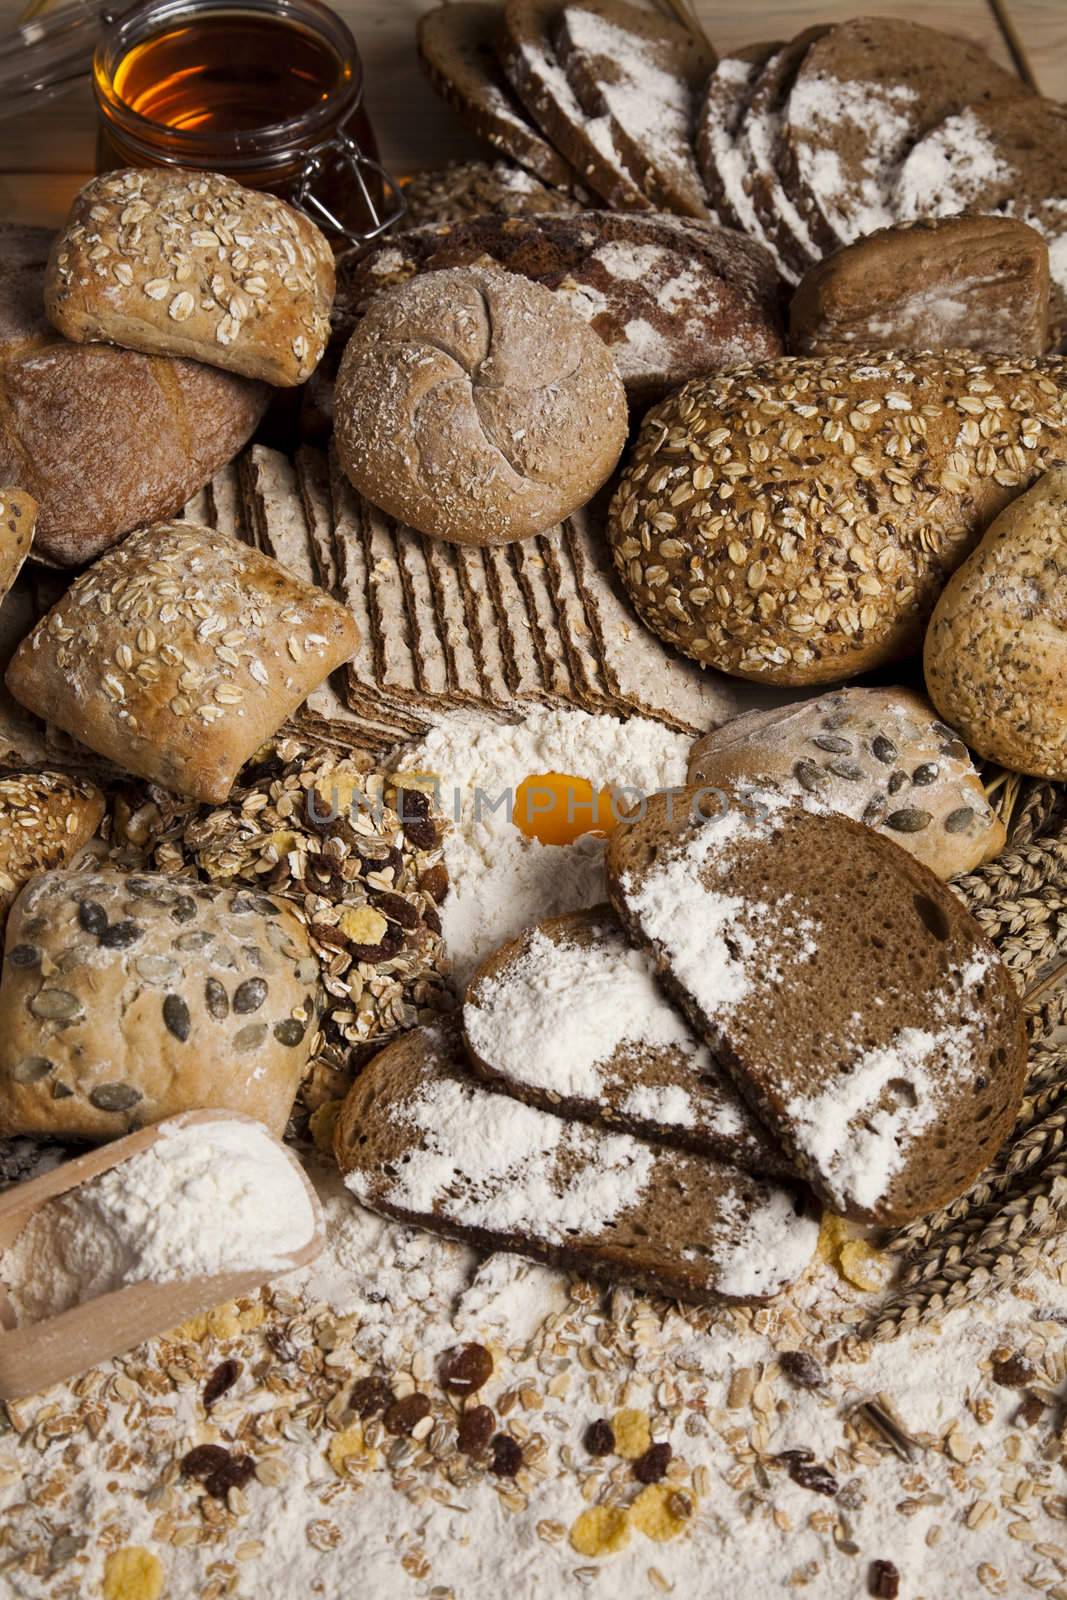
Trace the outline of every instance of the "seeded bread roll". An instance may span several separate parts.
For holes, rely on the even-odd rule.
[[[21,704],[133,773],[200,800],[225,801],[239,769],[324,678],[354,653],[360,635],[349,612],[325,593],[298,580],[275,561],[222,532],[190,523],[161,523],[133,535],[80,576],[16,652],[5,675],[8,688]]]
[[[24,885],[39,872],[68,865],[97,830],[106,806],[102,792],[91,783],[53,772],[11,774],[0,779],[0,930],[5,923],[9,909]]]
[[[1017,1116],[1027,1066],[1020,998],[1006,966],[956,894],[888,838],[841,816],[818,816],[758,794],[753,803],[691,791],[651,797],[641,820],[613,831],[606,850],[609,894],[628,932],[652,949],[661,978],[759,1116],[827,1205],[856,1221],[895,1227],[946,1204],[965,1191],[996,1155]]]
[[[35,499],[16,488],[0,488],[0,602],[9,591],[23,565],[32,543],[38,508]]]
[[[930,697],[980,754],[1011,769],[1059,781],[1067,780],[1067,469],[1061,466],[1049,472],[996,518],[978,547],[953,577],[936,605],[925,643],[925,674]]]
[[[752,1177],[728,1165],[561,1118],[488,1091],[466,1070],[457,1028],[444,1026],[409,1031],[364,1067],[344,1102],[336,1127],[334,1150],[348,1189],[369,1209],[484,1248],[514,1251],[571,1271],[634,1282],[654,1292],[685,1300],[764,1300],[782,1291],[805,1270],[814,1252],[818,1228],[799,1190]]]
[[[467,1053],[476,1072],[492,1086],[554,1114],[598,1122],[767,1175],[789,1174],[792,1168],[700,1041],[656,986],[649,954],[630,945],[610,906],[604,905],[539,922],[485,960],[467,986],[462,1016]]]
[[[303,383],[316,368],[326,346],[334,287],[333,255],[329,243],[309,219],[273,195],[246,189],[228,178],[212,173],[174,169],[121,169],[93,179],[76,197],[67,223],[51,249],[45,287],[45,308],[58,331],[77,343],[104,341],[149,354],[183,356],[282,387]]]
[[[803,278],[790,307],[791,345],[798,354],[827,354],[845,350],[940,350],[969,348],[983,353],[1025,357],[1043,354],[1049,344],[1049,250],[1038,231],[1012,218],[962,215],[905,223],[870,234],[822,261]]]
[[[588,325],[542,286],[492,268],[466,267],[430,274],[376,297],[347,346],[339,371],[335,401],[336,442],[342,466],[352,483],[375,505],[420,532],[457,543],[493,545],[526,538],[555,525],[591,498],[613,471],[626,437],[626,396],[609,350]]]
[[[87,563],[131,528],[176,513],[249,440],[267,405],[268,389],[263,385],[194,362],[147,356],[110,347],[73,345],[57,335],[43,315],[45,265],[53,235],[46,230],[0,225],[0,482],[19,485],[39,502],[33,556],[68,567]]]
[[[847,816],[882,831],[945,880],[970,869],[999,852],[1005,841],[1005,828],[989,804],[966,746],[952,729],[937,720],[932,707],[911,690],[852,687],[778,709],[750,711],[703,736],[694,746],[689,761],[689,783],[728,787],[741,783],[773,788],[810,810]]]
[[[104,1140],[186,1110],[212,1107],[239,1111],[263,1121],[277,1136],[283,1132],[310,1049],[317,1003],[318,968],[303,927],[283,901],[242,888],[219,889],[164,876],[104,869],[45,873],[25,887],[10,914],[0,991],[0,1132]]]
[[[743,678],[782,684],[832,683],[919,652],[923,627],[944,584],[998,512],[1067,450],[1067,360],[987,361],[962,353],[786,359],[691,383],[648,413],[613,501],[608,530],[618,569],[640,615],[661,637],[698,661]]]

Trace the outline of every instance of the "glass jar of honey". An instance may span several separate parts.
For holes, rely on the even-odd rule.
[[[113,21],[99,39],[93,61],[93,85],[100,118],[97,157],[98,171],[121,166],[178,166],[208,169],[279,195],[300,206],[340,243],[365,243],[385,230],[403,210],[399,189],[380,165],[375,137],[363,103],[363,69],[354,38],[344,21],[319,0],[150,0]]]

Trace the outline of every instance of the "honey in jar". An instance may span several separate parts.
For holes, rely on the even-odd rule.
[[[363,69],[353,37],[340,17],[315,0],[151,0],[114,24],[103,36],[94,56],[93,81],[100,117],[98,170],[127,165],[173,165],[209,169],[292,200],[339,237],[360,241],[375,236],[389,222],[396,191],[379,165],[375,139],[363,105]]]

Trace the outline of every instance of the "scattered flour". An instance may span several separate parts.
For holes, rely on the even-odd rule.
[[[78,1304],[135,1283],[185,1280],[207,1275],[263,1270],[264,1276],[291,1268],[291,1256],[310,1240],[317,1220],[306,1190],[293,1165],[264,1130],[243,1122],[221,1122],[163,1129],[148,1149],[41,1207],[0,1261],[0,1270],[20,1326],[51,1317]]]
[[[824,216],[844,243],[891,224],[895,219],[891,203],[891,187],[895,170],[914,131],[907,109],[916,93],[910,86],[867,83],[801,74],[790,94],[787,116],[790,125],[801,134],[794,142],[801,177],[815,197]],[[846,165],[839,151],[850,146],[863,154]]]
[[[509,725],[469,713],[443,720],[401,764],[405,772],[430,772],[438,776],[441,808],[451,823],[443,851],[452,886],[442,909],[443,934],[454,964],[456,986],[463,986],[482,959],[538,920],[591,906],[604,899],[603,839],[589,835],[570,846],[548,846],[524,836],[511,820],[515,791],[526,776],[556,772],[587,779],[597,789],[613,785],[630,790],[626,799],[685,784],[690,738],[644,718],[619,719],[577,711],[533,709],[521,724]]]

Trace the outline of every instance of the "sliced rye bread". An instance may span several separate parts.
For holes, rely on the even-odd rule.
[[[857,1221],[894,1227],[943,1206],[964,1192],[995,1156],[1016,1119],[1025,1077],[1026,1049],[1019,997],[1006,967],[960,900],[925,867],[886,838],[854,821],[793,810],[778,800],[768,809],[726,791],[693,790],[649,799],[643,819],[614,829],[606,850],[609,894],[629,934],[651,946],[661,977],[759,1116],[827,1205]]]
[[[374,1211],[486,1249],[514,1251],[571,1271],[633,1283],[651,1292],[687,1301],[765,1300],[785,1290],[809,1266],[819,1230],[798,1187],[773,1184],[710,1160],[561,1118],[488,1090],[468,1071],[457,1026],[445,1025],[407,1033],[372,1059],[355,1081],[337,1118],[334,1151],[347,1186],[359,1201]]]
[[[811,46],[798,72],[783,118],[778,166],[788,193],[807,221],[815,241],[824,253],[894,221],[892,191],[896,170],[913,143],[934,126],[966,105],[1018,95],[1024,90],[1019,80],[970,42],[911,22],[866,16],[832,28]]]
[[[463,1010],[464,1037],[470,1062],[481,1078],[517,1098],[562,1116],[599,1122],[766,1175],[789,1175],[794,1170],[684,1019],[658,987],[649,953],[630,944],[610,906],[604,905],[539,922],[486,960],[468,984]]]
[[[810,47],[829,30],[824,25],[806,30],[770,57],[758,74],[740,134],[740,151],[749,168],[748,191],[763,231],[793,274],[800,278],[822,254],[805,219],[787,193],[777,168],[783,112],[799,69]]]
[[[779,42],[757,43],[721,58],[709,79],[696,122],[695,145],[697,160],[713,212],[723,226],[741,231],[772,249],[760,222],[746,184],[747,173],[739,145],[742,128],[762,67],[783,45]],[[784,262],[775,253],[775,264],[780,272],[788,272]]]
[[[974,350],[987,355],[1041,356],[1050,346],[1050,266],[1048,245],[1037,230],[1012,216],[957,214],[898,223],[847,245],[805,274],[790,305],[791,348],[799,355],[829,355],[854,350]]]
[[[1051,286],[1050,319],[1056,342],[1067,330],[1067,107],[1032,95],[968,106],[939,124],[914,146],[900,169],[895,193],[896,208],[903,219],[968,211],[1011,217],[1033,226],[1045,239],[1050,249]]]
[[[491,0],[453,0],[421,16],[416,23],[417,55],[431,83],[472,132],[548,184],[565,189],[573,182],[573,170],[530,122],[501,69],[493,45],[500,18],[500,7]]]
[[[580,179],[616,210],[652,210],[652,201],[645,195],[615,142],[607,118],[588,116],[575,97],[554,49],[551,36],[563,7],[564,0],[506,0],[496,41],[499,64],[516,95],[547,138],[574,169]]]
[[[447,227],[419,228],[392,234],[376,248],[344,259],[339,270],[337,315],[341,325],[352,326],[376,294],[424,272],[489,261],[549,288],[585,319],[610,347],[632,406],[645,406],[688,379],[770,358],[783,352],[782,283],[770,257],[757,243],[732,230],[666,215],[589,211],[570,216],[551,215],[511,219],[488,216]]]
[[[662,209],[701,219],[709,217],[708,201],[692,145],[698,100],[717,59],[709,46],[693,32],[666,18],[620,0],[567,0],[551,38],[572,91],[589,117],[606,117],[615,143],[643,192]]]

